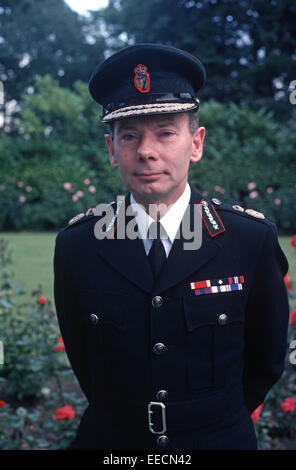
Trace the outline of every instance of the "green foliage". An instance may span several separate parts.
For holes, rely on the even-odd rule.
[[[30,302],[22,302],[22,284],[13,277],[9,269],[11,261],[11,252],[6,241],[0,239],[0,338],[4,345],[4,365],[0,366],[0,449],[7,450],[54,449],[68,449],[75,436],[82,413],[86,406],[86,399],[82,394],[78,395],[74,389],[79,390],[77,383],[64,351],[64,345],[58,327],[56,315],[51,308],[51,300],[42,296],[39,288],[32,293],[34,301]],[[71,415],[57,416],[57,410],[66,406],[71,408]],[[66,392],[63,388],[64,382],[69,382],[71,386],[70,391]]]
[[[0,27],[1,31],[0,52],[0,65],[1,79],[4,83],[5,95],[5,100],[18,100],[26,88],[32,86],[36,74],[44,75],[49,73],[58,80],[61,85],[71,88],[74,82],[79,79],[87,82],[96,63],[103,58],[104,44],[103,38],[99,35],[90,31],[87,19],[83,16],[79,17],[63,0],[43,0],[42,2],[34,0],[2,0],[0,11]]]
[[[17,122],[19,134],[13,137],[4,134],[0,135],[0,173],[1,177],[0,194],[0,230],[43,229],[56,229],[67,224],[70,218],[102,202],[109,202],[126,191],[121,182],[118,173],[110,164],[104,138],[105,126],[99,122],[99,106],[89,98],[87,87],[83,82],[76,82],[74,91],[60,87],[49,75],[36,78],[36,93],[23,95],[20,113]],[[291,231],[296,229],[294,210],[296,203],[295,178],[296,168],[295,150],[296,140],[296,110],[284,125],[277,122],[272,114],[263,108],[256,111],[245,103],[239,106],[233,103],[225,104],[212,100],[202,105],[199,111],[200,125],[206,126],[205,152],[201,161],[191,166],[189,175],[192,183],[209,195],[230,203],[257,210],[276,223],[281,231]],[[70,189],[65,189],[65,183],[71,183]]]
[[[120,180],[116,173],[112,174],[107,152],[105,148],[104,135],[105,130],[99,123],[98,106],[90,100],[86,85],[81,82],[75,83],[75,92],[60,87],[49,75],[36,78],[36,94],[23,94],[22,111],[17,121],[20,135],[14,137],[3,134],[0,138],[0,163],[2,184],[0,186],[0,206],[3,208],[0,215],[0,229],[12,229],[19,230],[24,228],[39,229],[60,227],[66,225],[68,220],[79,212],[84,212],[90,207],[95,207],[100,201],[109,202],[118,192],[122,192]],[[65,190],[63,183],[71,183],[71,190]]]
[[[265,110],[253,111],[248,105],[244,104],[240,107],[232,103],[228,106],[211,100],[199,109],[200,124],[206,128],[205,151],[202,160],[198,163],[191,166],[190,173],[191,181],[203,191],[228,203],[239,204],[246,208],[252,208],[264,213],[266,217],[277,223],[280,230],[296,230],[296,223],[294,215],[296,200],[295,184],[296,162],[294,149],[295,141],[295,113],[284,128],[274,120],[273,115]]]
[[[253,109],[265,106],[269,109],[276,109],[281,115],[289,116],[292,110],[288,100],[290,80],[295,79],[295,53],[296,41],[294,31],[296,13],[295,2],[291,0],[280,1],[271,3],[261,0],[245,0],[241,2],[230,0],[201,1],[197,0],[149,0],[149,2],[140,2],[136,0],[110,0],[108,5],[104,10],[93,14],[93,21],[99,23],[104,19],[108,36],[108,45],[115,50],[134,43],[151,42],[171,45],[187,51],[200,58],[206,69],[208,79],[204,88],[199,94],[203,101],[211,98],[227,104],[230,100],[238,104],[245,99]]]
[[[40,296],[41,292],[35,291],[35,303],[21,302],[22,284],[14,279],[5,265],[1,265],[0,278],[0,324],[1,340],[4,345],[4,364],[0,375],[8,380],[7,392],[21,399],[28,396],[40,397],[42,388],[49,377],[55,373],[57,361],[54,348],[58,334],[57,321],[49,300],[42,304],[38,304],[36,295]],[[5,253],[7,243],[0,239],[0,250]]]

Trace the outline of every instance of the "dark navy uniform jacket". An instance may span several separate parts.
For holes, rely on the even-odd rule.
[[[283,372],[285,355],[287,350],[287,330],[289,311],[286,288],[283,279],[288,269],[288,263],[278,243],[276,227],[271,222],[234,209],[231,205],[213,203],[191,186],[190,210],[196,210],[194,205],[205,199],[210,209],[203,213],[202,244],[199,250],[184,250],[182,237],[175,240],[170,253],[155,284],[147,256],[141,239],[117,239],[115,235],[99,241],[94,235],[95,224],[101,217],[88,215],[58,232],[54,259],[55,281],[54,285],[57,314],[68,357],[89,404],[83,415],[74,444],[74,449],[156,449],[162,445],[169,449],[256,449],[256,438],[250,414],[263,402],[267,393]],[[148,428],[148,405],[151,401],[165,404],[166,433],[154,435]],[[202,286],[201,281],[210,281],[217,286],[236,276],[241,281],[241,289],[206,293],[201,289],[198,296],[193,286]],[[158,432],[163,431],[162,405],[152,407],[152,429]],[[116,223],[127,223],[133,218],[128,216],[121,222],[119,215]],[[125,201],[129,205],[129,193]]]

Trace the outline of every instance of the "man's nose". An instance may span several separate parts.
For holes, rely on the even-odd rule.
[[[157,153],[155,141],[150,135],[142,135],[139,144],[137,151],[139,157],[144,159],[151,158],[155,158],[157,157]]]

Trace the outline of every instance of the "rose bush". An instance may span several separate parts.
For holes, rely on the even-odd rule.
[[[290,313],[287,342],[287,347],[286,366],[283,374],[281,378],[270,391],[265,400],[252,415],[258,439],[259,449],[285,449],[287,445],[291,445],[293,449],[296,449],[295,441],[296,439],[296,356],[295,352],[296,346],[296,324],[295,283],[288,272],[284,279],[288,293],[291,310]],[[294,255],[296,259],[296,234],[290,238],[290,244],[295,250]],[[292,260],[288,260],[290,265]]]

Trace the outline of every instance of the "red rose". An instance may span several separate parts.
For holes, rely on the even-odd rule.
[[[37,302],[41,305],[45,303],[48,299],[44,296],[45,297],[40,297]]]
[[[0,400],[0,408],[2,408],[6,406],[6,402],[2,400]]]
[[[67,405],[64,405],[66,406],[60,408],[55,411],[55,415],[52,417],[55,419],[61,420],[68,419],[73,419],[75,416],[75,412],[71,406]]]
[[[54,350],[57,351],[63,351],[65,350],[65,346],[63,340],[63,339],[61,336],[57,338],[58,343],[55,347],[54,345]]]
[[[291,398],[286,398],[281,404],[281,406],[283,410],[285,413],[289,413],[295,411],[296,409],[296,398],[290,397]]]
[[[291,245],[296,248],[296,235],[295,235],[291,237],[290,242]]]
[[[291,284],[291,280],[289,275],[288,272],[284,278],[284,281],[286,285],[287,291],[290,291],[292,286]]]
[[[257,422],[259,420],[262,408],[264,404],[264,402],[256,408],[251,415],[251,419],[255,422]]]
[[[295,309],[291,312],[290,317],[290,323],[292,326],[296,326],[296,309]]]

